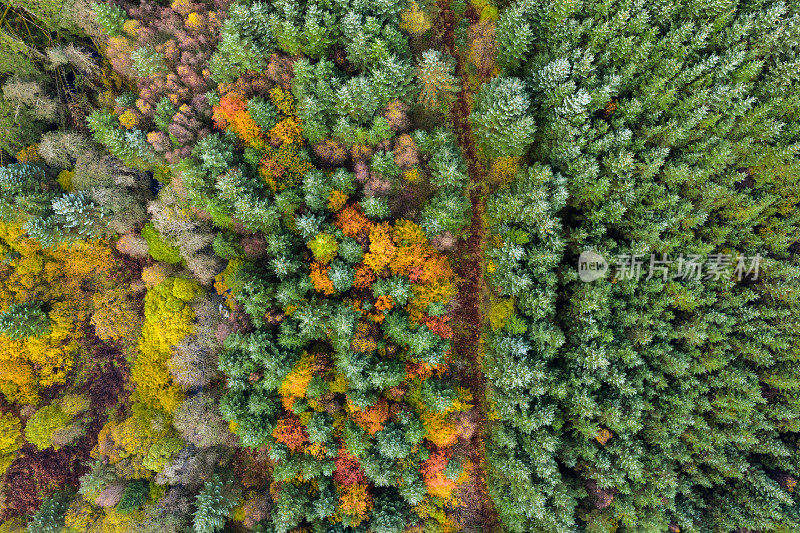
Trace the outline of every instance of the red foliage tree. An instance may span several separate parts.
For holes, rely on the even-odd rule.
[[[34,513],[40,505],[44,497],[68,486],[77,486],[78,479],[86,470],[85,464],[89,459],[89,446],[81,445],[78,449],[67,447],[56,451],[51,448],[40,451],[30,444],[21,449],[18,457],[9,468],[5,477],[4,508],[0,515],[0,522],[17,516]]]
[[[339,455],[334,460],[336,468],[333,473],[333,478],[336,483],[343,486],[348,486],[357,483],[366,483],[365,473],[358,460],[346,450],[343,446],[339,451]]]
[[[273,433],[273,437],[279,442],[285,444],[290,450],[295,451],[299,449],[305,442],[308,442],[308,436],[301,422],[296,416],[290,415],[278,421],[277,426]]]

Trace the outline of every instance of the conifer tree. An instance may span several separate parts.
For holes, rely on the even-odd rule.
[[[64,527],[64,519],[69,503],[70,494],[66,492],[62,493],[56,493],[45,500],[29,522],[27,528],[28,533],[60,533]]]
[[[237,499],[232,483],[223,481],[219,475],[215,475],[212,479],[206,482],[195,500],[196,509],[193,516],[193,532],[198,533],[212,533],[221,530],[226,524],[228,515],[236,504]]]
[[[479,146],[487,157],[522,156],[533,140],[533,134],[536,128],[533,116],[529,113],[530,99],[526,93],[524,84],[520,79],[511,77],[501,77],[483,85],[476,96],[474,109],[471,119]]]
[[[48,333],[50,326],[50,321],[41,301],[40,302],[26,303],[12,304],[4,313],[0,314],[0,332],[5,335],[13,339],[18,339],[32,337],[40,337]]]
[[[455,65],[453,59],[445,56],[439,51],[431,49],[424,51],[417,69],[417,81],[420,91],[420,100],[423,106],[430,110],[442,112],[446,110],[447,106],[453,102],[459,87],[459,80],[454,74]]]
[[[502,85],[515,86],[528,100],[525,111],[537,125],[527,156],[536,162],[486,203],[494,240],[487,250],[489,279],[494,291],[487,344],[487,375],[499,417],[488,446],[489,488],[505,527],[511,531],[625,530],[629,531],[776,530],[797,528],[796,497],[784,481],[799,474],[785,460],[796,455],[785,443],[795,441],[796,426],[785,424],[787,391],[798,375],[784,366],[781,344],[795,338],[776,317],[795,312],[795,304],[763,295],[796,291],[796,261],[790,250],[796,223],[777,214],[797,190],[795,145],[799,132],[785,118],[796,112],[798,84],[783,74],[800,47],[797,34],[784,31],[783,20],[797,20],[797,7],[768,2],[727,6],[697,2],[642,4],[622,1],[607,5],[564,1],[547,4],[519,1],[503,11],[498,27],[501,66],[508,82],[497,80],[487,94]],[[762,255],[768,266],[756,280],[742,281],[732,272],[699,280],[678,276],[678,258],[692,254],[712,257],[716,254]],[[611,263],[607,277],[591,282],[580,281],[575,268],[580,254],[592,250]],[[625,279],[613,261],[626,254],[641,254],[646,261],[641,279]],[[666,266],[667,275],[646,276],[650,255],[660,260],[667,254],[676,262]],[[489,104],[478,100],[473,118],[480,139],[487,119]]]

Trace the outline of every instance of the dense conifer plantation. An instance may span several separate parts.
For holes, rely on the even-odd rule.
[[[797,475],[797,291],[798,81],[793,71],[800,45],[797,5],[777,2],[516,2],[503,11],[496,27],[501,77],[482,88],[472,117],[488,156],[519,156],[520,130],[536,125],[515,181],[488,198],[487,212],[494,237],[487,247],[489,280],[496,296],[486,365],[500,421],[487,444],[492,467],[490,488],[508,530],[574,531],[793,531],[800,525],[794,486]],[[584,284],[577,276],[577,253],[592,249],[610,260],[641,253],[645,275],[637,281],[612,267],[606,279]],[[714,259],[701,278],[681,275],[680,254]],[[737,276],[735,256],[762,256],[758,281]],[[674,261],[646,280],[651,254]],[[499,103],[491,97],[499,91],[512,94]]]

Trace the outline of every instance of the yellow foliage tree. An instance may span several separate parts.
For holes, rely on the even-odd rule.
[[[124,419],[109,422],[98,434],[98,444],[92,453],[96,458],[105,457],[110,464],[114,464],[118,473],[130,479],[149,477],[163,468],[167,461],[185,445],[173,428],[171,417],[163,412],[140,403],[133,403],[131,415]]]
[[[0,477],[6,471],[11,464],[17,451],[22,443],[21,434],[22,436],[20,420],[12,414],[8,413],[6,414],[0,414]]]
[[[64,383],[68,375],[76,365],[81,342],[84,338],[83,326],[92,314],[92,292],[102,293],[111,287],[115,261],[112,249],[104,242],[77,242],[43,250],[36,241],[28,238],[21,226],[0,222],[0,254],[6,259],[0,266],[0,313],[15,303],[44,302],[49,308],[50,327],[47,334],[37,337],[14,339],[0,334],[0,392],[12,402],[37,404],[41,388]]]
[[[295,400],[304,397],[309,384],[314,374],[315,369],[313,364],[315,359],[313,355],[305,353],[286,377],[282,383],[278,391],[282,398],[282,404],[287,409],[291,409]]]
[[[412,34],[419,34],[423,33],[431,28],[431,23],[427,15],[422,11],[414,0],[409,1],[409,8],[400,13],[401,19],[400,28]]]
[[[141,319],[130,291],[124,286],[116,286],[106,290],[95,292],[92,298],[93,309],[90,323],[94,326],[96,335],[104,341],[123,341],[129,339],[135,339],[141,326]]]
[[[199,294],[201,290],[197,282],[172,277],[166,279],[148,291],[145,300],[145,317],[138,349],[138,354],[132,368],[131,378],[136,387],[133,401],[140,401],[150,407],[171,413],[179,406],[183,399],[183,394],[171,376],[167,364],[172,352],[172,347],[194,331],[193,321],[195,317],[193,309],[187,304]]]
[[[339,500],[339,512],[351,518],[351,525],[356,526],[362,522],[373,505],[372,498],[366,485],[362,483],[356,483],[342,489]]]

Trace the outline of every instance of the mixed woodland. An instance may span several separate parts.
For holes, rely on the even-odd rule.
[[[782,0],[0,0],[0,533],[396,533],[501,532],[524,533],[791,533],[800,526],[800,199],[800,3]],[[586,250],[608,257],[748,256],[762,258],[757,276],[682,277],[671,262],[657,275],[631,279],[613,273],[588,284],[579,277],[578,258]]]

